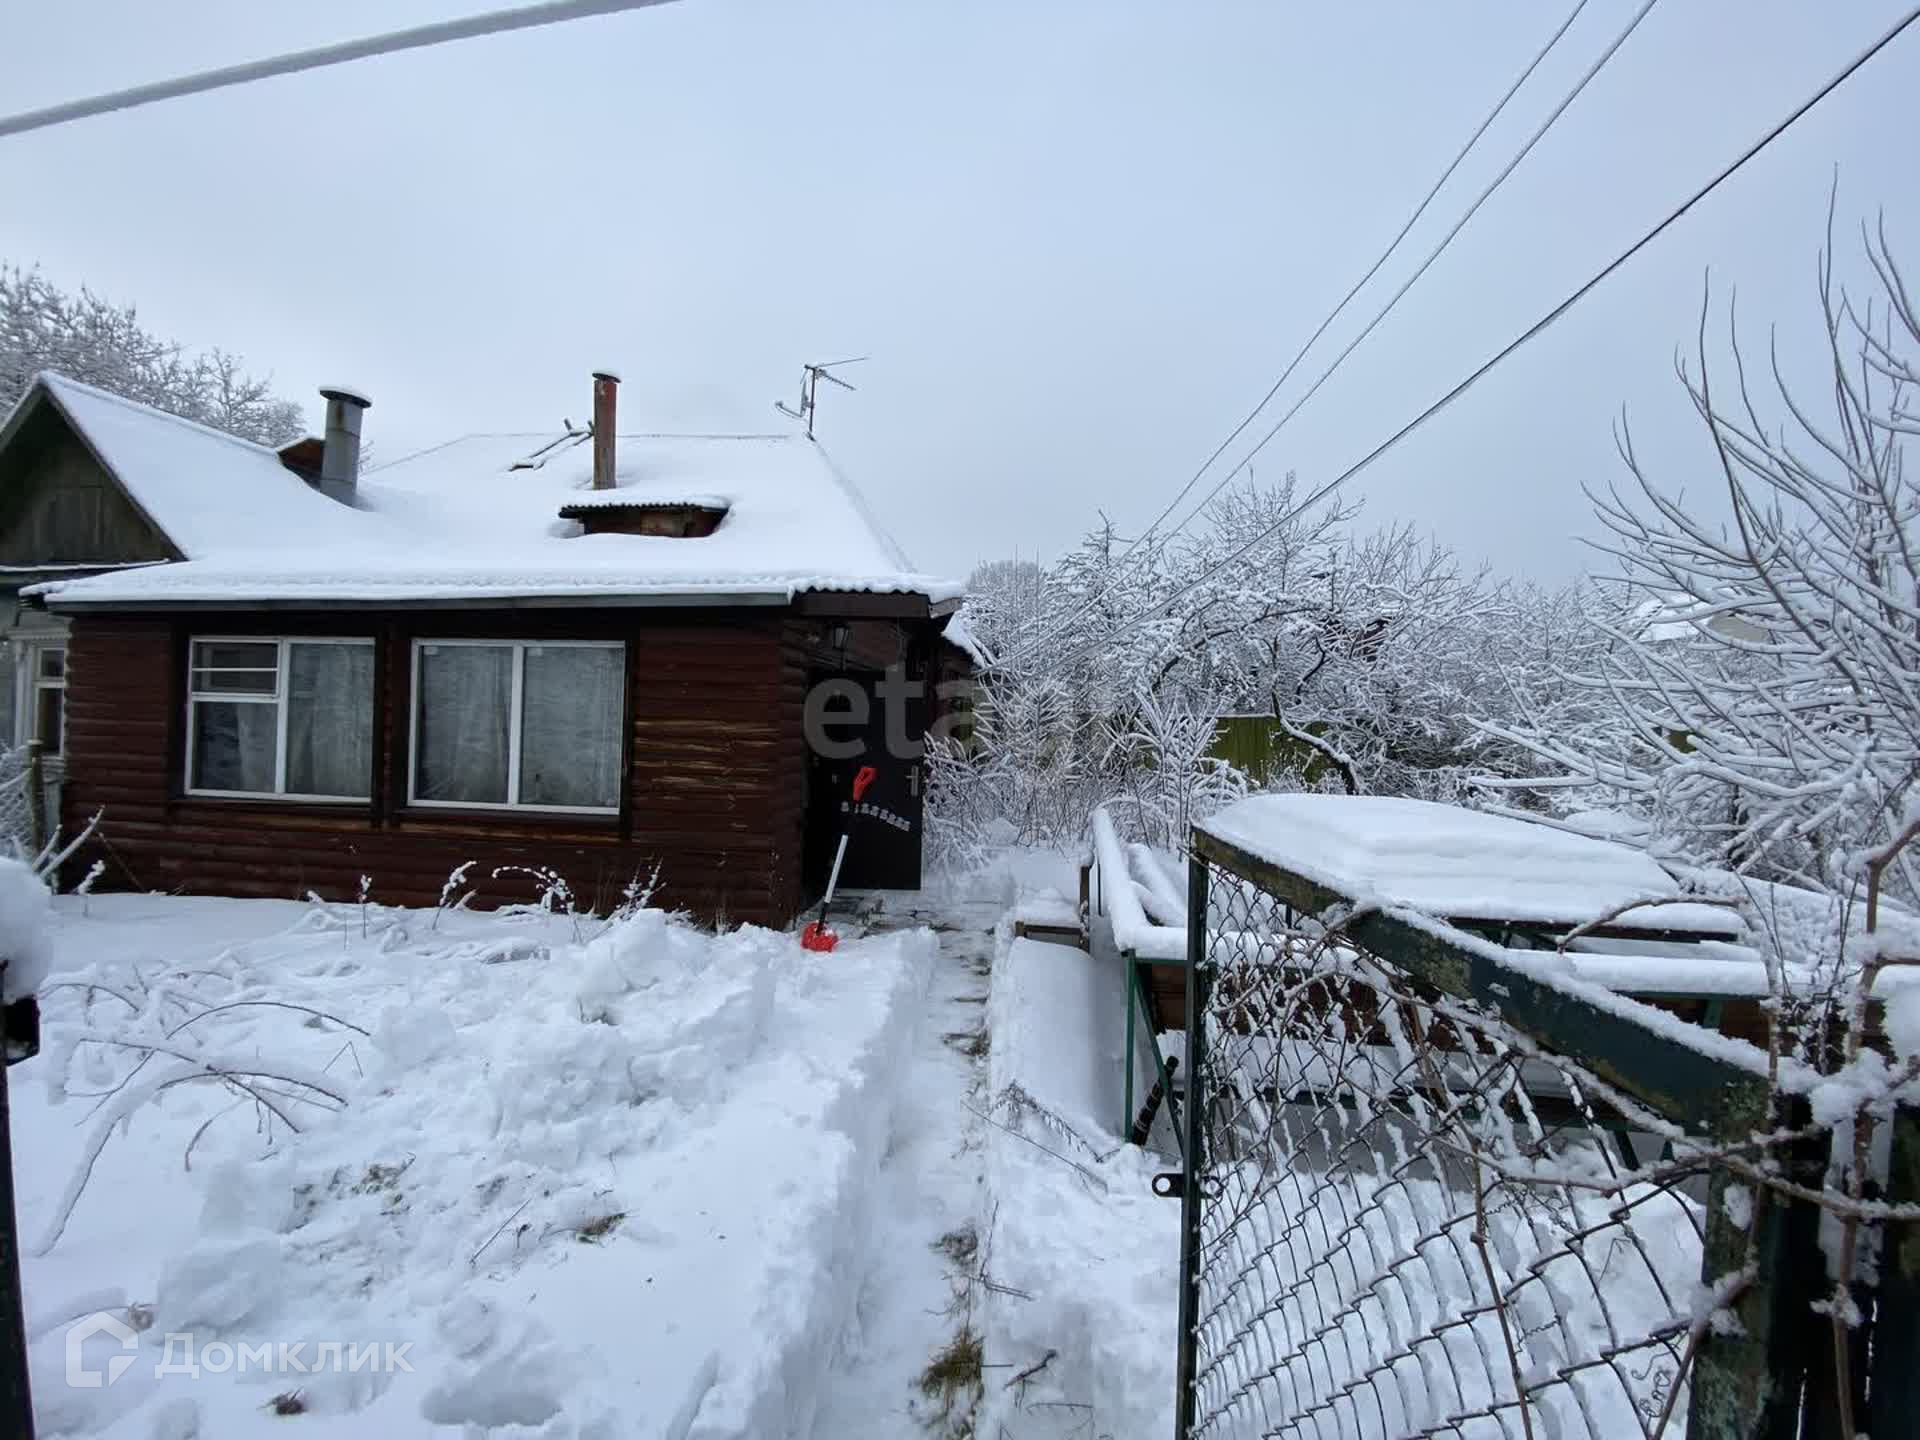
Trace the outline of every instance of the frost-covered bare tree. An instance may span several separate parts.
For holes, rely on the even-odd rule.
[[[1149,843],[1176,850],[1184,843],[1191,824],[1245,796],[1247,779],[1223,760],[1210,755],[1217,720],[1209,710],[1196,710],[1188,696],[1143,693],[1122,719],[1107,721],[1104,730],[1108,741],[1102,769],[1114,778],[1116,793],[1109,804],[1117,819]]]
[[[970,814],[1025,842],[1076,840],[1092,806],[1105,801],[1138,838],[1167,838],[1247,785],[1210,753],[1219,716],[1266,716],[1286,753],[1271,784],[1329,784],[1355,791],[1457,798],[1474,773],[1519,771],[1518,749],[1473,728],[1469,715],[1511,718],[1518,712],[1505,676],[1538,670],[1568,626],[1554,611],[1572,607],[1571,598],[1503,584],[1406,528],[1356,536],[1354,504],[1302,506],[1293,474],[1229,489],[1208,507],[1194,531],[1127,547],[1105,522],[1052,567],[1001,565],[979,575],[966,612],[969,632],[988,653],[975,746],[935,760],[933,824]]]
[[[1861,229],[1873,286],[1859,299],[1835,286],[1831,212],[1819,274],[1826,374],[1818,401],[1795,394],[1770,343],[1762,400],[1731,320],[1732,374],[1709,375],[1704,304],[1696,363],[1679,374],[1710,439],[1729,514],[1724,523],[1691,509],[1650,475],[1623,425],[1619,447],[1633,482],[1595,498],[1635,606],[1605,629],[1605,664],[1577,680],[1611,698],[1612,733],[1511,732],[1576,782],[1601,783],[1648,816],[1655,838],[1734,871],[1770,976],[1768,1042],[1777,1078],[1784,1059],[1832,1074],[1824,1118],[1835,1130],[1824,1198],[1832,1325],[1841,1434],[1853,1435],[1853,1339],[1878,1259],[1862,1230],[1867,1188],[1884,1179],[1875,1145],[1895,1098],[1920,1078],[1916,1034],[1875,984],[1886,965],[1912,963],[1920,933],[1910,913],[1890,915],[1885,896],[1917,899],[1913,845],[1920,828],[1920,490],[1904,466],[1907,437],[1920,433],[1920,313],[1882,227]],[[1869,1041],[1877,998],[1885,998],[1891,1057]],[[1825,897],[1808,925],[1781,918]],[[1787,880],[1794,887],[1759,887],[1753,877]]]
[[[1404,526],[1345,540],[1329,558],[1299,609],[1264,637],[1272,662],[1252,679],[1249,709],[1265,708],[1296,743],[1321,753],[1346,791],[1457,798],[1478,740],[1466,717],[1482,706],[1497,708],[1502,694],[1487,663],[1489,652],[1525,650],[1520,594]]]
[[[1698,860],[1844,895],[1859,887],[1866,856],[1909,832],[1920,768],[1920,492],[1904,467],[1904,440],[1920,429],[1920,316],[1883,232],[1865,238],[1876,287],[1864,302],[1842,294],[1833,281],[1830,246],[1819,273],[1829,377],[1819,404],[1793,393],[1770,349],[1765,404],[1735,331],[1731,373],[1711,377],[1705,358],[1709,308],[1703,307],[1697,362],[1681,364],[1681,379],[1710,439],[1728,518],[1687,507],[1643,465],[1624,422],[1618,432],[1630,482],[1594,496],[1628,598],[1596,621],[1596,641],[1579,664],[1557,667],[1559,682],[1604,702],[1573,729],[1542,723],[1488,728],[1553,763],[1544,784],[1600,786],[1643,816],[1658,839]],[[1915,869],[1904,849],[1890,861],[1886,881],[1898,894],[1915,897]]]
[[[274,394],[269,380],[246,374],[236,356],[219,349],[193,355],[143,328],[133,306],[120,306],[84,288],[76,295],[58,289],[37,270],[0,264],[0,417],[12,409],[38,371],[50,369],[129,398],[261,443],[281,445],[303,434],[301,407]]]
[[[1622,596],[1596,626],[1587,666],[1558,671],[1569,693],[1605,699],[1574,725],[1490,726],[1551,764],[1543,783],[1603,790],[1640,816],[1670,856],[1707,862],[1692,878],[1741,902],[1769,973],[1769,1048],[1777,1080],[1788,1063],[1828,1075],[1823,1122],[1834,1127],[1825,1191],[1835,1370],[1845,1377],[1876,1258],[1862,1234],[1866,1189],[1876,1178],[1875,1139],[1897,1096],[1920,1079],[1916,1036],[1876,985],[1886,965],[1914,963],[1920,922],[1889,899],[1917,900],[1913,843],[1920,829],[1920,489],[1904,466],[1906,439],[1920,431],[1920,312],[1882,227],[1862,230],[1873,281],[1866,297],[1847,295],[1834,281],[1831,219],[1818,274],[1826,370],[1817,400],[1795,392],[1771,343],[1761,386],[1730,317],[1731,367],[1712,375],[1706,355],[1711,301],[1703,306],[1695,359],[1679,375],[1711,443],[1726,519],[1689,507],[1649,472],[1623,423],[1619,443],[1630,481],[1593,497],[1621,572]],[[1887,1000],[1891,1058],[1869,1041],[1874,1002]],[[1844,1381],[1840,1434],[1854,1434]]]
[[[974,640],[990,654],[999,654],[1029,635],[1043,604],[1045,572],[1037,560],[996,560],[979,565],[967,581],[968,628]]]

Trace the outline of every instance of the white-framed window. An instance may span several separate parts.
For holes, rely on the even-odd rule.
[[[66,646],[64,641],[35,640],[22,642],[14,696],[15,736],[18,743],[39,740],[43,755],[51,759],[64,754],[66,674]]]
[[[375,642],[366,638],[193,637],[189,646],[186,790],[195,795],[346,801],[367,799],[371,794]]]
[[[409,800],[416,805],[530,809],[610,815],[618,812],[625,691],[625,648],[622,642],[556,640],[506,641],[459,639],[414,642]]]

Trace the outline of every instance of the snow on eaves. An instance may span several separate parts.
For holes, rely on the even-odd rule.
[[[567,510],[600,509],[652,509],[684,507],[710,509],[726,509],[729,505],[728,497],[711,494],[663,494],[637,498],[627,491],[615,489],[606,491],[590,491],[564,502]]]
[[[609,567],[558,567],[562,557],[552,556],[548,567],[529,566],[527,554],[515,553],[487,566],[438,567],[415,556],[396,555],[367,567],[364,555],[336,567],[306,571],[236,568],[201,561],[162,565],[100,579],[117,583],[56,582],[32,588],[54,608],[126,605],[238,605],[251,602],[329,604],[414,603],[467,600],[646,601],[716,602],[738,599],[780,604],[804,593],[823,591],[925,595],[938,603],[942,583],[921,575],[853,576],[834,574],[688,575],[672,577],[636,571],[629,558]]]
[[[984,670],[990,666],[991,660],[986,648],[974,630],[968,607],[964,604],[950,619],[942,632],[945,639],[965,654],[975,667]]]
[[[1645,853],[1621,844],[1462,808],[1397,797],[1286,794],[1249,797],[1201,823],[1202,828],[1229,844],[1360,902],[1408,909],[1447,919],[1502,920],[1568,926],[1586,923],[1636,902],[1663,902],[1628,912],[1612,922],[1619,927],[1738,935],[1740,922],[1722,907],[1683,902],[1681,885]]]
[[[615,490],[592,491],[592,446],[586,434],[473,434],[363,472],[353,507],[325,498],[282,465],[274,451],[50,375],[48,388],[102,458],[188,557],[184,562],[46,584],[39,590],[56,609],[65,605],[387,602],[645,597],[665,601],[735,596],[777,602],[809,590],[920,594],[935,604],[958,598],[960,584],[916,571],[873,517],[864,499],[814,441],[789,435],[690,436],[639,434],[618,436]],[[586,535],[559,512],[567,505],[685,503],[690,496],[727,507],[727,515],[710,537]]]

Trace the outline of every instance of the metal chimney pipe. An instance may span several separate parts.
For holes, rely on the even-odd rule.
[[[348,387],[326,386],[320,392],[326,404],[322,458],[318,488],[322,493],[344,504],[352,504],[355,495],[361,443],[362,417],[372,401]]]
[[[593,373],[593,490],[611,490],[615,488],[617,396],[620,376],[611,370],[598,370]]]

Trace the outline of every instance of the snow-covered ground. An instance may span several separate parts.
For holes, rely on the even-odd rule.
[[[44,1055],[14,1070],[14,1132],[36,1401],[44,1433],[180,1439],[256,1433],[293,1409],[308,1436],[507,1434],[527,1436],[805,1436],[863,1274],[892,1106],[936,946],[924,929],[851,940],[828,957],[802,951],[791,935],[747,929],[719,938],[646,911],[622,922],[119,895],[58,901]],[[57,1241],[40,1255],[91,1143],[105,1141]]]
[[[1150,1177],[1172,1161],[1120,1143],[1116,976],[1076,949],[1011,939],[1011,912],[1073,893],[1072,865],[1045,853],[1013,855],[961,887],[872,904],[831,956],[804,952],[791,935],[747,928],[720,937],[646,911],[622,920],[153,896],[61,897],[54,907],[43,1055],[13,1070],[14,1132],[36,1401],[43,1432],[134,1440],[209,1440],[297,1422],[311,1436],[723,1437],[1149,1436],[1165,1431],[1171,1394],[1178,1205],[1150,1195]]]
[[[855,1299],[823,1397],[814,1433],[825,1440],[892,1440],[924,1430],[934,1435],[965,1424],[968,1394],[924,1393],[921,1382],[932,1362],[969,1324],[968,1237],[977,1235],[985,1206],[979,1112],[985,1087],[986,1013],[998,907],[950,899],[923,907],[904,897],[888,897],[878,923],[886,927],[925,919],[940,931],[940,949],[895,1092],[890,1130],[872,1199],[870,1228],[859,1246],[860,1270]]]
[[[1166,1434],[1173,1423],[1180,1204],[1152,1195],[1154,1173],[1179,1167],[1176,1160],[1125,1143],[1115,1129],[1121,1094],[1119,1027],[1121,980],[1080,949],[1003,934],[988,1017],[993,1036],[986,1182],[994,1219],[986,1248],[985,1345],[987,1382],[978,1435],[1029,1440],[1108,1436],[1121,1440]]]
[[[1079,887],[1074,862],[1050,851],[1012,851],[958,893],[999,909],[985,1022],[990,1045],[975,1114],[981,1176],[974,1244],[959,1273],[966,1288],[957,1311],[980,1340],[981,1390],[968,1434],[1000,1440],[1127,1440],[1165,1435],[1173,1422],[1179,1204],[1151,1194],[1152,1176],[1178,1161],[1126,1144],[1116,1128],[1122,1103],[1124,984],[1120,971],[1071,946],[1012,937],[1014,914],[1048,920]],[[958,900],[949,896],[943,914],[959,914]]]

